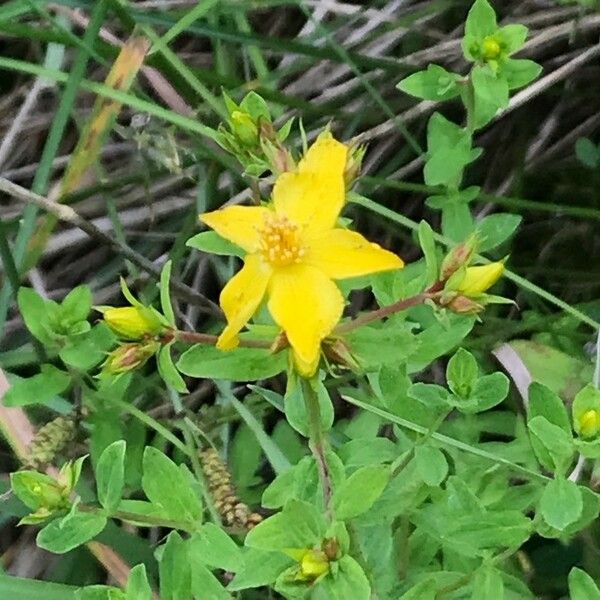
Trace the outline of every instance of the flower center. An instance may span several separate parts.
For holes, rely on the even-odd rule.
[[[301,262],[306,250],[301,244],[300,239],[300,229],[298,225],[292,222],[285,216],[271,215],[265,218],[264,224],[259,230],[260,239],[259,246],[259,251],[263,256],[267,262],[276,267],[282,267]]]

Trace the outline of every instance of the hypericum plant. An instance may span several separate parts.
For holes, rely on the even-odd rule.
[[[600,498],[582,475],[583,460],[600,458],[600,391],[591,384],[576,391],[570,415],[555,389],[537,382],[529,386],[525,414],[499,408],[509,394],[509,378],[484,366],[472,352],[460,347],[489,304],[511,301],[488,293],[505,272],[505,259],[488,261],[478,253],[495,249],[510,237],[519,223],[512,215],[492,215],[476,224],[468,207],[480,188],[461,189],[464,169],[481,154],[473,145],[473,135],[509,103],[509,90],[525,85],[540,73],[537,64],[512,57],[525,41],[527,29],[517,24],[500,27],[487,0],[476,0],[469,14],[462,48],[473,66],[465,77],[434,65],[405,79],[398,87],[417,97],[438,101],[461,97],[466,110],[466,125],[454,124],[437,111],[429,120],[424,181],[435,190],[427,204],[442,211],[442,233],[454,243],[445,255],[436,247],[437,234],[423,221],[416,234],[424,257],[410,264],[362,236],[341,213],[356,196],[350,189],[358,176],[365,149],[337,141],[327,128],[299,153],[285,144],[292,122],[276,132],[266,102],[253,92],[238,104],[225,97],[230,120],[217,131],[220,144],[238,159],[249,179],[255,205],[217,208],[199,216],[212,229],[193,236],[187,246],[216,255],[241,258],[244,264],[225,285],[219,299],[225,320],[208,333],[180,330],[169,294],[171,263],[165,264],[160,281],[160,311],[122,285],[129,307],[98,307],[103,319],[90,325],[91,293],[79,287],[57,305],[24,288],[19,292],[19,306],[30,333],[43,345],[48,361],[37,375],[15,382],[5,401],[9,405],[40,404],[64,413],[73,408],[76,415],[49,425],[28,468],[12,474],[12,490],[25,506],[22,523],[43,525],[36,543],[51,552],[64,553],[90,541],[113,520],[139,527],[161,528],[154,556],[132,568],[126,588],[87,585],[78,592],[80,600],[151,600],[157,590],[162,600],[284,597],[290,599],[335,600],[533,599],[521,546],[534,535],[565,541],[588,528],[600,513]],[[77,425],[88,437],[95,492],[82,474],[84,457],[46,474],[39,472],[67,453]],[[220,401],[195,413],[187,409],[187,385],[182,377],[211,380]],[[380,308],[344,317],[350,290],[370,287]],[[587,573],[574,568],[568,578],[572,599],[600,597],[598,587]],[[162,407],[153,406],[156,385],[162,378],[175,420],[159,422]],[[428,378],[428,366],[450,354],[445,372]],[[222,448],[223,429],[241,420],[230,447]],[[234,393],[231,382],[253,382]],[[73,407],[60,397],[73,389]],[[354,410],[335,411],[343,401]]]

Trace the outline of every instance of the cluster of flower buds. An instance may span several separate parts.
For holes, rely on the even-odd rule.
[[[254,92],[249,92],[238,105],[227,94],[223,93],[225,103],[229,117],[226,123],[220,125],[217,131],[217,142],[226,150],[236,157],[249,175],[258,177],[268,170],[276,174],[294,169],[295,163],[292,156],[283,143],[288,136],[294,119],[289,120],[278,130],[274,127],[269,109],[263,98]]]
[[[477,236],[473,235],[466,241],[454,247],[447,255],[442,263],[440,271],[440,285],[443,286],[436,300],[437,304],[459,314],[479,314],[488,304],[497,303],[508,303],[511,301],[498,296],[490,295],[486,293],[501,277],[505,271],[504,261],[499,261],[477,266],[469,266],[475,255],[478,242]]]
[[[135,298],[122,279],[121,286],[124,295],[130,303],[130,306],[122,307],[97,307],[98,311],[102,312],[104,321],[108,326],[119,338],[119,346],[108,354],[102,368],[102,375],[119,375],[141,367],[161,349],[161,336],[167,332],[169,325],[165,317],[155,309],[144,305]]]
[[[11,487],[15,494],[26,506],[34,511],[22,519],[19,524],[38,524],[59,513],[65,512],[71,507],[74,490],[80,476],[83,463],[85,456],[75,461],[66,463],[60,470],[56,478],[31,470],[22,470],[11,474]]]

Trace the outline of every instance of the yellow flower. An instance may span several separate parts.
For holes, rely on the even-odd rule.
[[[140,339],[146,335],[154,335],[160,332],[163,328],[160,321],[150,310],[143,307],[133,306],[127,307],[112,307],[104,310],[103,315],[104,320],[111,329],[118,335],[125,338],[134,340]]]
[[[586,438],[595,437],[600,431],[600,414],[598,410],[593,409],[589,409],[578,418],[576,424],[577,425],[576,429],[581,437]]]
[[[311,376],[317,370],[322,340],[330,334],[342,315],[345,301],[334,281],[402,267],[404,262],[395,255],[368,241],[360,234],[335,226],[345,202],[344,174],[348,150],[346,146],[330,137],[323,136],[313,144],[295,170],[279,176],[274,186],[271,205],[258,207],[233,206],[202,215],[200,219],[223,237],[235,243],[246,251],[243,268],[230,280],[221,293],[220,302],[228,322],[218,341],[218,348],[231,349],[237,345],[239,332],[256,312],[264,297],[268,296],[268,308],[274,320],[284,331],[293,350],[297,368],[303,376]]]
[[[478,296],[484,293],[496,283],[500,278],[505,270],[504,263],[500,261],[481,266],[468,267],[462,280],[456,290],[466,296]]]

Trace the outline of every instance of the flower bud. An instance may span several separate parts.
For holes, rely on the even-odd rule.
[[[159,319],[155,316],[149,308],[137,306],[129,306],[127,307],[112,307],[105,310],[103,314],[104,320],[111,329],[118,335],[126,339],[138,340],[148,335],[156,335],[164,328]]]
[[[102,367],[102,373],[115,375],[131,371],[144,365],[150,357],[154,355],[160,347],[160,343],[153,341],[145,343],[129,343],[123,344],[108,354],[107,358]]]
[[[461,268],[470,263],[474,255],[478,240],[476,235],[471,235],[466,241],[455,246],[446,256],[443,261],[441,266],[440,277],[440,281],[446,281],[456,272]]]
[[[576,429],[581,437],[588,438],[596,437],[600,431],[600,411],[593,409],[589,409],[577,418],[576,424]]]
[[[230,123],[232,131],[236,136],[245,146],[254,147],[258,145],[258,126],[249,113],[238,110],[231,112]]]
[[[505,269],[503,261],[500,261],[481,266],[468,267],[462,280],[458,285],[456,291],[467,297],[476,297],[482,295],[498,281],[502,275]]]
[[[501,46],[498,40],[493,36],[486,36],[481,45],[481,55],[484,60],[489,61],[493,60],[497,60],[501,53]]]
[[[345,340],[339,339],[333,339],[331,340],[325,340],[322,347],[323,353],[329,362],[335,365],[345,367],[355,372],[361,372],[362,370],[360,364],[352,353],[350,348]]]
[[[484,306],[465,296],[457,295],[446,303],[443,305],[454,313],[466,315],[474,315],[484,311]]]
[[[300,562],[300,566],[299,579],[306,581],[314,581],[321,576],[325,574],[330,570],[329,561],[326,555],[322,550],[311,549],[305,552]]]

